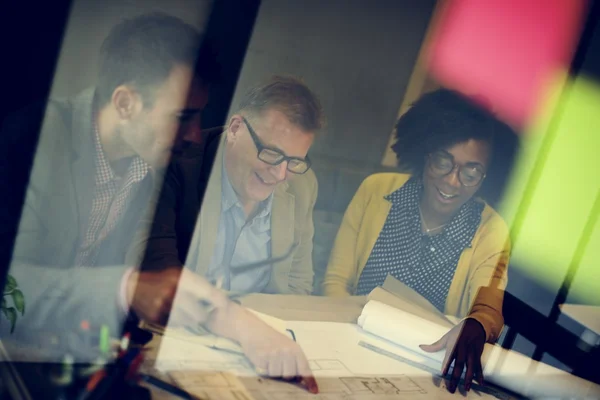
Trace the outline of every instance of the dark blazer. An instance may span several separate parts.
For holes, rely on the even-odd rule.
[[[149,214],[145,224],[142,224],[136,242],[127,258],[127,264],[139,264],[144,270],[157,270],[172,266],[182,266],[187,256],[197,218],[219,146],[223,128],[219,127],[204,131],[202,144],[188,143],[186,148],[171,161],[156,207],[149,207]],[[141,252],[145,254],[141,263],[139,261]],[[148,229],[152,220],[150,233],[142,232]],[[147,243],[142,236],[147,237]]]
[[[28,331],[60,329],[64,331],[76,331],[84,318],[97,327],[103,324],[108,325],[114,335],[119,336],[125,314],[118,304],[121,279],[125,270],[124,261],[127,251],[152,192],[152,176],[143,181],[139,191],[122,219],[100,248],[97,266],[75,268],[74,263],[83,229],[86,227],[91,208],[95,168],[94,148],[92,128],[92,112],[93,90],[87,90],[75,98],[68,100],[50,100],[47,106],[13,251],[10,272],[16,279],[25,296],[26,310],[24,317],[19,317],[13,337],[25,336]],[[31,127],[25,114],[21,123],[9,123],[10,135],[37,136],[27,131]],[[0,320],[0,332],[4,335],[7,324]]]
[[[127,259],[129,264],[141,263],[143,269],[158,269],[174,266],[182,266],[192,252],[196,252],[194,257],[198,265],[188,266],[202,276],[207,272],[217,233],[221,209],[222,149],[221,128],[207,133],[203,147],[193,146],[174,160],[167,174],[154,217],[150,215],[144,222]],[[277,186],[274,193],[271,221],[271,254],[275,257],[284,255],[294,243],[299,243],[291,257],[274,265],[270,281],[265,289],[267,293],[309,294],[312,290],[313,273],[312,260],[312,242],[314,230],[312,214],[317,195],[317,180],[310,169],[306,174],[297,176]]]

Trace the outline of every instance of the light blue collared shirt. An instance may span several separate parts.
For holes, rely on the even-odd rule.
[[[271,216],[273,193],[260,204],[258,210],[252,218],[247,220],[242,206],[229,180],[223,159],[221,211],[214,251],[210,261],[207,277],[212,283],[216,282],[219,278],[223,279],[223,289],[238,293],[256,293],[261,292],[266,288],[271,276],[272,264],[237,273],[235,267],[250,263],[264,260],[271,257]]]

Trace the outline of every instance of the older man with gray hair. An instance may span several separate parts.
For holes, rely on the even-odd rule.
[[[140,241],[140,248],[148,247],[142,263],[143,269],[160,269],[183,265],[214,282],[220,282],[225,289],[238,293],[311,294],[313,278],[312,255],[313,224],[312,215],[317,195],[317,183],[308,153],[315,136],[323,124],[322,108],[316,96],[304,83],[293,77],[276,76],[247,92],[225,128],[208,135],[204,150],[200,155],[180,158],[169,171],[154,220],[150,236]],[[272,258],[278,259],[272,263],[260,262]]]

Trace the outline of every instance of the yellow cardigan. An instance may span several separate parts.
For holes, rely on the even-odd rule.
[[[445,306],[445,314],[463,318],[467,316],[476,319],[484,326],[488,342],[496,341],[503,327],[502,307],[503,291],[507,283],[507,267],[509,259],[510,245],[508,229],[504,221],[487,203],[482,213],[480,225],[473,238],[471,245],[462,252],[449,290]],[[369,176],[364,180],[347,209],[335,241],[323,284],[324,293],[328,296],[348,296],[355,293],[359,279],[391,208],[391,202],[384,198],[401,187],[410,179],[410,175],[395,173],[381,173]]]

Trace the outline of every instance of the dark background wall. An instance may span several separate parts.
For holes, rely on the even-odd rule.
[[[105,0],[101,1],[93,0],[73,0],[70,10],[52,87],[51,96],[56,97],[71,96],[94,84],[97,72],[98,52],[103,41],[113,26],[124,19],[149,12],[160,11],[177,17],[190,24],[200,30],[204,32],[210,16],[214,0]]]
[[[328,126],[311,151],[312,156],[328,156],[361,163],[380,163],[388,143],[389,134],[399,109],[435,4],[435,0],[382,0],[374,2],[362,0],[294,1],[266,0],[260,1],[240,0],[217,1],[207,0],[108,0],[100,2],[93,0],[73,0],[51,90],[51,96],[70,96],[93,84],[95,80],[97,53],[102,41],[113,25],[121,19],[150,11],[160,10],[174,15],[204,31],[215,49],[222,68],[223,79],[216,84],[203,120],[206,127],[223,124],[226,116],[223,111],[235,89],[234,102],[249,87],[274,74],[290,74],[300,76],[320,95],[327,115]],[[242,38],[245,31],[245,40],[230,40],[235,36]],[[238,82],[239,66],[242,61],[243,65]]]
[[[400,0],[363,1],[359,0],[293,1],[263,0],[244,62],[234,102],[245,89],[273,74],[290,74],[300,76],[321,98],[328,121],[327,130],[316,141],[311,151],[312,157],[332,157],[360,163],[381,163],[390,132],[399,109],[435,4],[433,0],[416,1]]]

